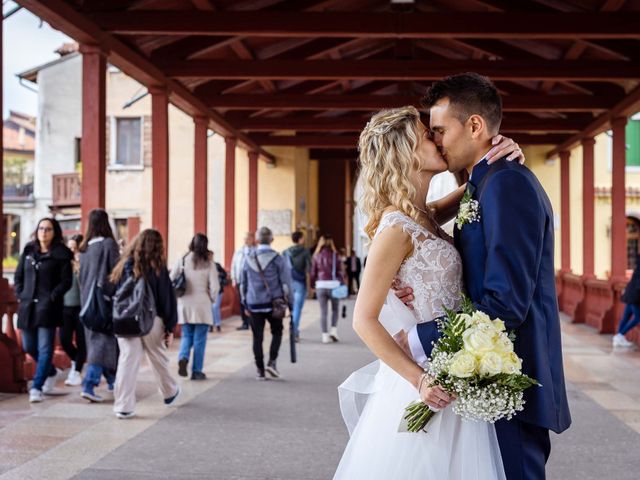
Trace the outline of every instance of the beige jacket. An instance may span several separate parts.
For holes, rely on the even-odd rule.
[[[186,290],[183,296],[178,298],[178,315],[180,324],[188,323],[191,324],[206,324],[210,325],[213,323],[212,312],[212,305],[216,300],[219,289],[219,283],[217,269],[212,258],[209,268],[204,268],[194,269],[193,262],[193,253],[189,253],[185,258],[184,269],[186,280]],[[174,279],[179,276],[182,269],[182,258],[180,258],[173,267],[170,278]]]

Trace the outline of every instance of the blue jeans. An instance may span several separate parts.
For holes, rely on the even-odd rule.
[[[115,385],[115,376],[114,372],[98,364],[88,364],[83,382],[83,391],[93,393],[93,389],[99,385],[101,377],[104,376],[109,386]]]
[[[221,306],[223,294],[222,292],[219,292],[216,301],[212,306],[212,310],[214,325],[216,326],[220,326],[221,324]]]
[[[208,324],[182,324],[182,336],[178,358],[188,360],[190,355],[191,348],[193,347],[193,355],[192,372],[202,372],[203,366],[206,343],[209,326]]]
[[[624,311],[618,327],[618,333],[624,335],[630,331],[636,326],[640,323],[640,305],[627,304]]]
[[[293,306],[292,317],[296,335],[300,334],[299,333],[299,327],[301,315],[303,307],[307,294],[307,290],[306,283],[293,280],[292,282],[294,295],[293,302]]]
[[[52,363],[53,354],[54,348],[55,328],[50,328],[39,327],[30,329],[23,329],[21,333],[24,351],[30,355],[37,363],[37,366],[34,378],[32,388],[41,390],[47,377],[56,375],[56,370]]]

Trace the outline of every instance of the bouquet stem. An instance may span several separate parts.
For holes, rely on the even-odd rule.
[[[437,412],[433,411],[430,407],[421,401],[413,401],[405,410],[405,414],[404,418],[407,423],[407,430],[410,432],[417,432],[422,431],[426,432],[425,428],[431,419]]]

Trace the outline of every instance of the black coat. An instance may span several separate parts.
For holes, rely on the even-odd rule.
[[[629,304],[633,304],[637,305],[640,304],[640,262],[636,267],[633,274],[631,279],[627,285],[621,298],[624,303]]]
[[[71,260],[73,256],[72,252],[63,244],[56,244],[46,253],[42,254],[36,251],[36,243],[30,242],[25,247],[16,270],[14,278],[15,292],[19,302],[18,315],[18,327],[22,329],[30,329],[38,327],[54,328],[63,324],[63,318],[64,294],[71,288],[73,279]]]

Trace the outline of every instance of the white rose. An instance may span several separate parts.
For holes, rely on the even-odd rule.
[[[485,313],[481,311],[478,310],[473,313],[472,317],[475,324],[484,324],[493,325],[491,320],[489,316]]]
[[[452,359],[449,368],[449,374],[459,378],[466,378],[470,377],[475,373],[477,365],[477,361],[474,355],[463,350],[456,353]]]
[[[522,366],[520,358],[513,351],[502,355],[502,359],[503,367],[502,372],[509,374],[516,374],[521,373],[521,368]]]
[[[479,361],[479,373],[484,376],[493,376],[498,374],[503,371],[503,361],[501,356],[495,352],[491,351],[483,354]]]
[[[462,336],[465,350],[475,354],[479,354],[494,350],[494,343],[493,338],[495,334],[493,331],[476,327],[472,327],[464,331]]]
[[[464,321],[465,324],[467,328],[471,327],[473,325],[473,321],[472,317],[468,314],[466,314],[462,313],[464,314],[459,314],[459,318]]]
[[[513,352],[513,344],[506,333],[501,332],[495,340],[495,346],[494,350],[501,354],[508,354]]]
[[[504,322],[501,319],[497,318],[492,322],[495,329],[500,332],[504,332],[506,330]]]

